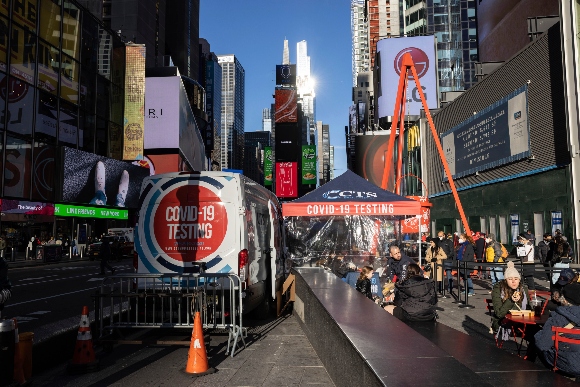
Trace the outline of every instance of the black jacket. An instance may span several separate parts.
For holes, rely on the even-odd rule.
[[[396,274],[397,280],[400,281],[406,277],[407,266],[412,263],[415,263],[415,261],[409,257],[402,253],[401,254],[401,260],[396,260],[390,256],[387,263],[388,267],[387,272],[387,279],[388,277],[391,281]]]
[[[486,242],[484,238],[481,237],[475,241],[475,247],[476,259],[480,261],[485,259]]]
[[[449,239],[445,238],[444,238],[439,244],[445,253],[447,257],[447,259],[453,259],[454,257],[455,252],[454,250],[453,241]]]
[[[373,299],[373,296],[371,290],[371,281],[367,278],[365,278],[361,280],[357,280],[356,285],[356,290],[364,294],[367,298],[372,299]]]
[[[397,290],[395,297],[394,304],[402,308],[405,313],[405,317],[410,320],[429,320],[435,318],[435,312],[434,307],[437,303],[437,297],[435,289],[435,285],[433,279],[428,279],[422,276],[414,276],[396,285]]]
[[[459,245],[455,253],[455,259],[458,259],[459,255],[458,253],[460,249],[464,249],[462,257],[462,261],[473,262],[475,254],[473,245],[472,244],[468,242],[464,242],[463,244]]]

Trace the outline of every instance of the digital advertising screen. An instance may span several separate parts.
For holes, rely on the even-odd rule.
[[[144,120],[145,90],[145,45],[127,44],[126,49],[125,92],[124,119],[123,160],[138,160],[143,157],[144,149]]]
[[[292,64],[286,65],[276,65],[276,85],[292,86],[296,86],[296,65]]]
[[[296,124],[276,124],[275,143],[275,157],[276,161],[297,161],[299,158],[299,145],[300,131]]]
[[[283,162],[279,163],[276,163],[276,196],[280,198],[294,198],[298,196],[298,173],[297,162]]]
[[[382,180],[385,167],[385,159],[388,148],[389,135],[359,135],[355,137],[356,170],[353,172],[380,187],[382,183]]]
[[[292,123],[297,122],[297,91],[294,89],[277,89],[275,92],[275,124],[291,122]]]
[[[146,177],[150,175],[150,169],[135,165],[129,162],[112,159],[75,149],[63,147],[63,173],[62,202],[79,203],[90,205],[105,205],[118,207],[137,208],[142,181]]]

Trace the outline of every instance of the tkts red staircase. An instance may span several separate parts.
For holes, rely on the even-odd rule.
[[[471,232],[447,162],[426,101],[412,58],[410,53],[406,53],[402,58],[400,76],[391,129],[391,134],[389,140],[384,172],[381,187],[386,190],[389,182],[394,182],[402,177],[402,159],[404,140],[404,121],[407,85],[409,77],[412,76],[415,82],[429,125],[435,143],[441,160],[463,224],[466,233],[471,236]],[[397,161],[397,166],[396,171],[392,171],[391,167],[393,158],[394,147],[397,128],[398,128],[399,137]],[[397,194],[400,194],[400,186],[396,185],[395,189]],[[393,173],[397,173],[394,179]]]

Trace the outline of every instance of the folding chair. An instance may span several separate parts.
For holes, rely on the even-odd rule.
[[[493,335],[494,334],[496,345],[496,347],[501,348],[503,347],[503,342],[502,340],[498,340],[495,336],[495,332],[493,332],[492,327],[494,312],[493,302],[491,298],[485,298],[487,314],[490,316],[490,331]]]
[[[558,354],[559,348],[562,343],[566,343],[580,346],[580,328],[557,327],[553,326],[552,329],[553,334],[552,338],[554,342],[555,353],[553,367],[553,371],[558,371],[557,364]],[[564,334],[569,335],[573,335],[577,337],[569,337],[563,336]]]

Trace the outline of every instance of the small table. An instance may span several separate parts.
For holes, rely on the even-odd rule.
[[[517,315],[507,314],[503,319],[513,324],[518,324],[524,326],[521,328],[517,328],[521,334],[521,340],[518,345],[516,337],[515,330],[512,325],[512,331],[517,347],[518,355],[520,355],[522,345],[524,340],[529,341],[526,338],[526,333],[529,333],[528,329],[533,331],[532,335],[541,329],[548,319],[549,317],[549,313],[545,313],[540,316],[531,315]],[[525,357],[523,358],[527,357],[527,352]]]

